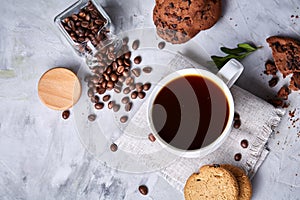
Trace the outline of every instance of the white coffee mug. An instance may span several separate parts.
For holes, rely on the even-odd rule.
[[[187,157],[200,157],[204,156],[220,147],[223,143],[230,133],[232,127],[234,114],[234,101],[231,93],[229,89],[235,82],[241,74],[244,68],[241,63],[234,59],[229,60],[216,75],[209,71],[205,69],[192,68],[188,68],[176,71],[163,78],[154,88],[149,98],[148,111],[148,119],[153,133],[157,141],[161,144],[163,148],[177,155]],[[161,130],[156,130],[157,127],[153,126],[156,119],[153,119],[153,115],[154,109],[157,104],[154,104],[158,95],[166,85],[177,79],[181,77],[190,76],[199,76],[208,80],[208,79],[216,85],[223,93],[226,98],[228,105],[228,111],[226,115],[226,121],[222,130],[217,136],[215,135],[204,133],[205,137],[201,143],[202,146],[196,149],[180,148],[173,146],[172,142],[176,140],[176,136],[174,137],[175,139],[170,142],[165,141],[158,133]],[[185,115],[184,106],[179,108],[182,112],[179,114]],[[211,121],[209,127],[209,128],[214,126],[214,123],[218,123]],[[179,140],[184,140],[186,136],[179,138]],[[199,119],[196,116],[196,123],[197,125]],[[185,141],[189,144],[195,141]],[[162,120],[161,125],[163,129],[164,123]],[[205,141],[209,141],[209,143],[204,145]],[[174,126],[177,125],[180,127],[182,125],[174,124]],[[193,133],[183,133],[186,134],[195,134]]]

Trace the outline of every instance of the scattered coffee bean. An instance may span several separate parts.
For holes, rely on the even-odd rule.
[[[108,89],[112,89],[114,86],[114,82],[112,81],[108,81],[107,83],[107,87]]]
[[[234,120],[239,120],[240,118],[240,117],[239,113],[235,112],[234,115]]]
[[[152,72],[152,68],[148,66],[149,67],[144,67],[143,70],[144,73],[151,73]]]
[[[91,102],[94,103],[98,103],[100,99],[99,96],[96,95],[96,96],[91,97]]]
[[[134,90],[136,88],[136,84],[132,83],[129,85],[129,89],[132,90]]]
[[[129,70],[124,70],[122,74],[124,77],[129,77],[130,73]]]
[[[236,161],[240,161],[242,157],[241,153],[238,153],[234,155],[234,160]]]
[[[121,124],[122,123],[126,123],[128,119],[128,117],[126,116],[122,116],[120,119]]]
[[[131,91],[129,87],[125,87],[127,88],[124,88],[123,93],[125,94],[129,94],[130,92]]]
[[[113,106],[113,111],[116,112],[118,112],[120,108],[120,105],[116,104]]]
[[[66,110],[62,112],[62,118],[64,119],[68,119],[70,115],[70,111],[68,110]]]
[[[143,86],[143,90],[146,91],[148,91],[151,87],[151,83],[145,83]]]
[[[118,65],[117,72],[117,73],[122,74],[123,73],[125,68],[123,67],[125,66],[121,65],[119,67]]]
[[[121,101],[123,104],[127,104],[130,100],[129,97],[125,96],[126,97],[123,97]]]
[[[91,75],[87,75],[84,77],[84,81],[87,82],[91,80]]]
[[[148,139],[152,142],[154,142],[156,140],[155,136],[151,133],[148,135]]]
[[[116,152],[118,149],[118,148],[117,144],[113,143],[110,145],[110,149],[112,152]]]
[[[143,88],[143,84],[141,83],[136,83],[135,86],[136,91],[138,92],[142,92]]]
[[[131,98],[134,99],[136,99],[138,95],[138,92],[137,91],[133,91],[131,94]]]
[[[120,93],[121,91],[121,87],[115,87],[114,90],[116,93]]]
[[[130,85],[131,84],[135,81],[134,80],[132,77],[127,77],[125,81],[126,85]]]
[[[103,96],[103,101],[105,102],[109,101],[109,100],[111,96],[110,95],[107,95]]]
[[[132,74],[136,77],[139,77],[141,73],[141,70],[138,68],[133,68],[135,69],[131,70]]]
[[[131,56],[131,52],[129,51],[124,54],[124,58],[127,60],[129,60]]]
[[[119,82],[122,83],[125,81],[125,77],[123,76],[119,76],[118,79]]]
[[[96,117],[96,115],[95,114],[91,114],[88,116],[88,120],[92,122],[93,121],[95,121]]]
[[[115,104],[115,102],[114,101],[110,101],[108,104],[108,108],[111,109],[112,109]]]
[[[159,49],[163,49],[165,47],[166,43],[163,41],[162,41],[158,43],[158,47]]]
[[[133,40],[132,48],[133,50],[137,50],[139,46],[140,43],[139,40],[135,40],[134,42]]]
[[[105,85],[104,89],[103,87],[99,88],[97,88],[97,92],[100,94],[104,94],[106,91],[105,87],[106,87],[106,82],[104,82],[104,87]],[[102,84],[102,86],[103,86],[103,85]]]
[[[141,56],[136,56],[134,59],[134,63],[136,64],[140,64],[142,60]]]
[[[139,191],[142,195],[147,195],[148,194],[148,190],[147,186],[143,185],[141,185],[141,187],[140,185],[138,189]]]
[[[104,107],[104,103],[100,102],[97,103],[93,106],[98,110],[102,109]]]
[[[113,73],[113,75],[112,73],[110,77],[113,82],[117,81],[118,80],[118,76],[117,75]]]
[[[89,88],[91,88],[95,86],[95,85],[92,81],[88,81],[88,84],[87,84]]]
[[[133,102],[128,102],[125,106],[125,111],[128,112],[131,110],[133,104],[131,103]]]
[[[88,97],[93,97],[94,95],[93,88],[90,88],[87,93],[88,95]]]
[[[233,127],[237,129],[240,128],[241,124],[241,120],[234,120],[234,122]]]
[[[241,145],[243,148],[247,148],[248,146],[248,140],[245,139],[241,141]]]
[[[142,99],[146,96],[146,93],[142,91],[143,92],[138,92],[138,96],[141,100]]]
[[[131,62],[130,59],[125,59],[124,62],[125,66],[130,67],[131,66]]]

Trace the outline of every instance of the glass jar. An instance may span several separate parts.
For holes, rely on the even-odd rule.
[[[123,41],[114,34],[114,27],[111,22],[110,18],[101,6],[94,0],[79,0],[61,13],[55,17],[54,21],[57,26],[69,43],[77,53],[81,56],[92,56],[105,46],[113,45],[117,51],[121,46]]]

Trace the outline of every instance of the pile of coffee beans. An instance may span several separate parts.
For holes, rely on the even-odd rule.
[[[107,39],[107,33],[110,31],[104,27],[106,25],[107,21],[97,9],[93,3],[89,1],[86,6],[81,9],[78,13],[75,13],[63,19],[61,23],[74,42],[79,44],[79,51],[83,53],[84,51],[91,52],[91,48],[86,44],[90,41],[92,45],[96,47],[103,41]]]
[[[142,56],[139,55],[132,59],[128,44],[129,39],[124,37],[122,47],[117,49],[111,44],[100,49],[93,57],[90,62],[91,63],[90,67],[92,74],[86,77],[85,80],[88,86],[88,95],[94,105],[95,109],[100,110],[105,107],[105,102],[107,102],[107,107],[115,112],[119,111],[121,107],[121,104],[124,104],[124,109],[127,113],[132,109],[133,105],[132,99],[144,99],[147,91],[151,88],[151,83],[148,82],[144,83],[139,82],[137,83],[134,81],[140,76],[142,72],[148,74],[152,72],[152,68],[148,65],[141,70],[138,66],[133,68],[132,64],[139,65],[142,61]],[[124,95],[120,102],[111,99],[110,95],[105,92],[112,91]],[[139,40],[135,40],[132,45],[132,49],[138,49],[140,43]],[[128,116],[124,115],[120,117],[120,123],[126,123],[128,120]],[[101,102],[100,95],[103,95]]]

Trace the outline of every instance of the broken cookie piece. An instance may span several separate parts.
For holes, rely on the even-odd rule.
[[[285,37],[274,36],[267,38],[267,41],[272,49],[273,59],[274,57],[275,64],[278,69],[282,74],[284,78],[290,74],[294,72],[300,72],[300,42],[294,39]]]
[[[277,97],[281,99],[286,100],[288,99],[288,95],[290,94],[290,89],[286,86],[282,86],[278,92],[277,95]]]
[[[275,63],[272,61],[267,61],[265,64],[265,69],[264,74],[269,75],[277,76],[276,75],[276,74],[278,70],[276,67]]]
[[[292,91],[296,91],[300,90],[300,72],[294,72],[292,78],[291,76],[290,86],[289,84],[289,89],[294,90]]]

